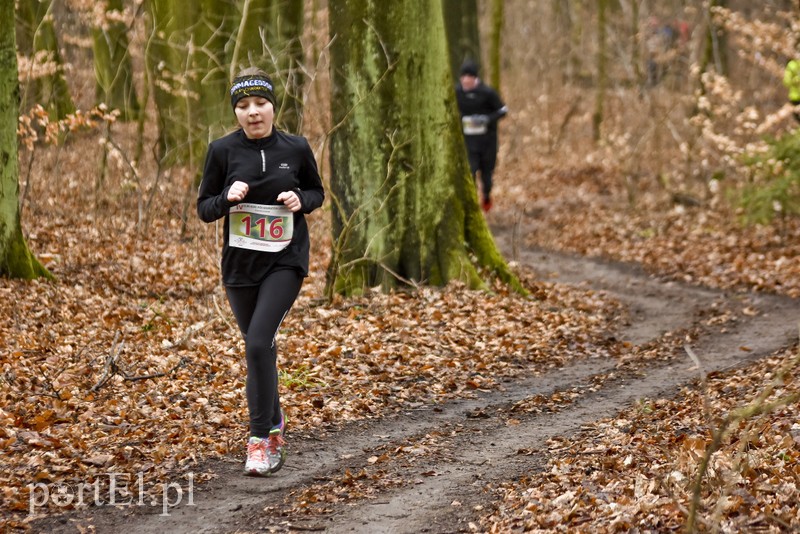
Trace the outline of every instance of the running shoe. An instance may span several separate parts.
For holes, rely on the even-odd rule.
[[[274,473],[281,469],[284,464],[286,457],[286,444],[284,438],[286,427],[286,419],[284,411],[281,408],[281,416],[280,423],[271,429],[266,448],[266,454],[270,469],[270,473]]]
[[[268,476],[271,472],[269,455],[268,450],[268,439],[264,439],[256,437],[251,437],[248,442],[247,451],[247,458],[245,466],[245,474],[249,476]]]

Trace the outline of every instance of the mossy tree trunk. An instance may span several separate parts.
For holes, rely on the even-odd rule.
[[[328,293],[359,294],[366,288],[381,286],[385,290],[408,283],[443,285],[452,280],[462,280],[472,287],[485,287],[485,276],[496,276],[522,289],[498,251],[478,205],[474,182],[469,172],[449,65],[441,1],[405,0],[386,2],[379,0],[330,0],[329,20],[331,37],[331,103],[334,128],[330,138],[333,251],[328,280]]]
[[[234,124],[227,92],[230,55],[233,47],[232,37],[237,23],[235,0],[201,0],[197,3],[180,0],[148,0],[147,5],[149,38],[146,55],[147,65],[151,75],[154,99],[158,112],[160,160],[163,165],[186,164],[195,168],[202,163],[209,140]]]
[[[75,112],[75,106],[65,78],[59,44],[53,23],[51,0],[18,0],[16,22],[16,28],[19,52],[31,59],[31,68],[29,72],[23,72],[22,77],[26,82],[26,90],[22,97],[21,109],[25,112],[37,104],[43,105],[52,119],[59,120]],[[13,17],[6,20],[15,20]]]
[[[492,0],[492,4],[490,38],[490,47],[488,55],[488,59],[490,76],[490,84],[497,92],[502,94],[501,83],[501,60],[502,40],[504,21],[504,4],[505,0]]]
[[[24,238],[21,228],[19,201],[17,136],[17,128],[19,112],[19,87],[15,32],[3,30],[0,34],[0,275],[18,278],[32,279],[38,277],[51,277],[48,272],[31,253]],[[10,21],[14,16],[14,0],[0,0],[0,19]]]
[[[96,98],[99,103],[104,103],[111,108],[120,110],[122,120],[135,120],[139,117],[140,107],[135,86],[126,25],[121,19],[124,7],[123,0],[106,0],[105,9],[105,16],[100,25],[96,26],[92,29],[93,41],[94,65],[96,81]]]
[[[163,165],[168,166],[193,160],[192,153],[190,110],[198,108],[199,97],[197,80],[189,68],[189,57],[191,38],[190,27],[196,16],[196,8],[192,3],[181,0],[150,0],[146,3],[148,10],[148,42],[146,48],[146,62],[153,88],[153,95],[158,117],[158,157]]]
[[[304,62],[304,52],[301,39],[304,25],[304,2],[300,0],[244,0],[241,29],[236,46],[241,50],[233,59],[235,70],[249,66],[257,66],[265,70],[276,84],[276,94],[279,104],[276,114],[276,122],[282,129],[294,133],[299,133],[302,125],[303,93],[306,79],[302,66]]]
[[[200,0],[201,23],[196,25],[193,30],[194,40],[198,49],[193,58],[195,68],[198,72],[198,89],[202,112],[197,119],[200,124],[201,135],[196,136],[195,147],[198,162],[203,162],[208,142],[228,132],[236,123],[228,94],[230,83],[230,62],[234,44],[238,19],[236,5],[242,2],[238,0]]]
[[[202,162],[209,139],[217,138],[236,124],[227,93],[229,83],[235,73],[243,67],[258,66],[273,74],[277,95],[283,104],[278,111],[279,124],[290,132],[299,130],[303,79],[300,66],[303,54],[299,36],[302,32],[304,3],[300,0],[283,1],[265,0],[199,0],[199,6],[183,0],[148,0],[150,38],[147,47],[147,64],[153,80],[155,102],[158,110],[159,136],[162,165],[185,164],[196,167]]]
[[[481,63],[481,47],[478,22],[478,11],[477,0],[442,0],[445,29],[447,38],[450,69],[454,80],[458,80],[459,68],[466,59],[472,59],[477,63]]]

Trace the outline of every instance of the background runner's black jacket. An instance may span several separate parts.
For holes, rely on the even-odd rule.
[[[248,139],[241,128],[209,144],[197,202],[197,211],[201,221],[212,222],[224,216],[224,240],[221,263],[223,283],[227,286],[258,285],[270,272],[281,269],[296,269],[307,277],[309,262],[309,234],[304,215],[321,206],[324,199],[324,190],[312,150],[304,137],[291,135],[273,128],[273,132],[268,138]],[[288,247],[278,252],[264,252],[229,246],[229,209],[239,202],[229,202],[226,197],[230,186],[237,180],[248,183],[249,191],[242,202],[269,205],[284,205],[276,200],[282,191],[295,191],[301,202],[301,209],[294,213],[294,235]]]
[[[506,115],[507,108],[496,91],[480,81],[476,88],[470,91],[465,91],[460,84],[456,84],[456,94],[457,102],[461,116],[478,115],[486,115],[489,120],[486,134],[465,136],[468,148],[477,150],[496,145],[497,139],[497,121]]]

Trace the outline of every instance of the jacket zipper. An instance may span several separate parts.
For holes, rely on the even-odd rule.
[[[260,151],[262,163],[262,174],[266,172],[266,161],[265,154],[263,149],[260,150]]]

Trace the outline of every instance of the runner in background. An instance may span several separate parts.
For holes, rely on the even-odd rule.
[[[647,85],[651,87],[655,86],[663,80],[670,68],[677,58],[676,40],[676,30],[670,23],[661,23],[657,17],[651,17],[648,22],[647,29],[647,35],[645,43],[647,54]],[[681,31],[688,32],[688,25]]]
[[[275,339],[279,326],[295,301],[309,267],[309,234],[304,215],[321,206],[324,199],[324,191],[312,150],[304,137],[287,134],[274,127],[275,101],[272,81],[262,70],[253,68],[242,71],[234,80],[230,89],[231,103],[240,128],[209,145],[197,202],[198,215],[205,223],[224,218],[221,272],[228,300],[244,339],[247,366],[246,395],[249,414],[249,434],[245,474],[265,477],[281,469],[286,455],[284,436],[286,421],[278,393],[277,350]]]
[[[800,112],[797,111],[797,106],[800,105],[800,62],[796,59],[792,59],[788,61],[784,72],[783,83],[788,91],[788,100],[795,107],[794,116],[797,121],[800,122]]]
[[[482,209],[487,213],[492,207],[491,193],[493,182],[493,173],[496,165],[498,145],[497,122],[507,114],[507,108],[494,89],[482,82],[478,75],[479,71],[478,65],[469,59],[461,65],[459,83],[456,88],[457,101],[460,112],[471,172],[476,179],[480,175],[482,202]]]

